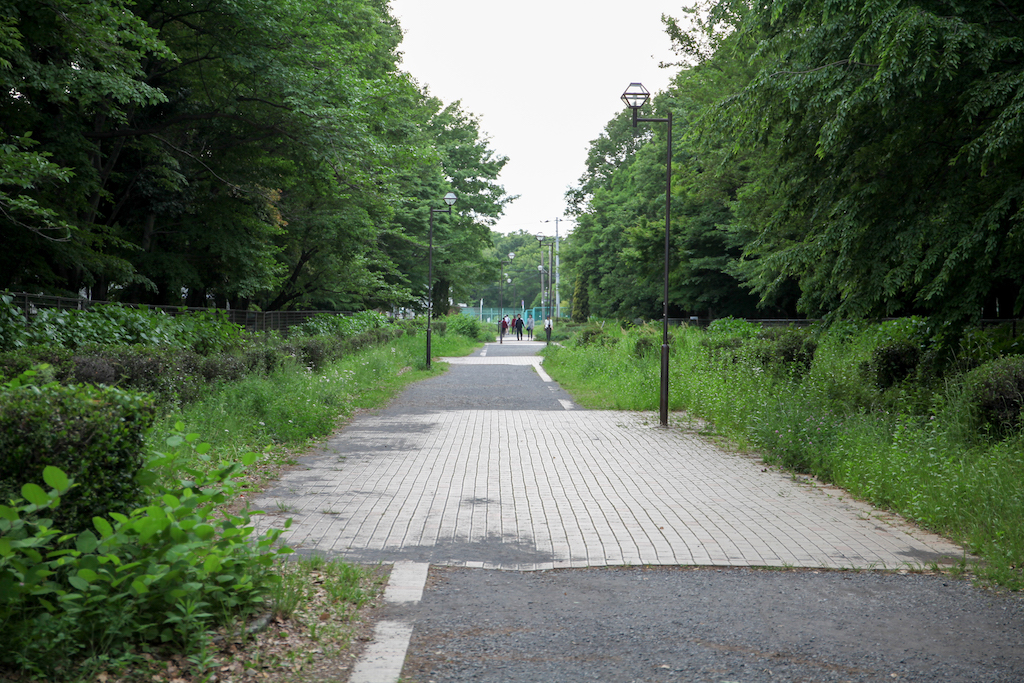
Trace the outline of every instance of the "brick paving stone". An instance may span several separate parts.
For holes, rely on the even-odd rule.
[[[839,489],[768,469],[756,458],[724,451],[685,427],[685,421],[674,415],[678,427],[660,428],[655,415],[615,411],[507,410],[386,411],[361,415],[253,503],[267,512],[259,526],[279,525],[284,516],[294,519],[285,540],[301,551],[340,554],[357,561],[425,559],[434,563],[519,570],[618,565],[687,565],[860,568],[901,568],[953,563],[964,554],[960,547],[852,499]],[[492,356],[457,360],[460,365],[537,365],[536,356]]]

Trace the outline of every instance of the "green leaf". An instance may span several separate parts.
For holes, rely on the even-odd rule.
[[[68,576],[68,582],[75,588],[81,591],[88,591],[90,583],[84,578],[80,576]]]
[[[47,484],[58,491],[63,492],[70,486],[70,481],[64,472],[59,468],[52,466],[46,466],[43,472],[43,479]]]
[[[108,521],[101,517],[93,517],[93,523],[100,535],[100,536],[105,538],[113,535],[113,528]]]
[[[99,541],[93,532],[89,530],[81,532],[76,540],[76,548],[83,553],[92,553],[99,545]]]
[[[207,573],[212,574],[220,570],[222,563],[221,559],[218,555],[212,554],[208,556],[204,562],[204,569]]]
[[[193,532],[198,537],[203,540],[209,540],[215,535],[216,531],[212,525],[206,524],[199,524],[194,527]]]
[[[80,568],[77,573],[77,575],[86,581],[91,583],[97,580],[99,576],[96,572],[91,569],[85,568]]]
[[[50,503],[50,498],[42,488],[35,484],[30,483],[24,485],[21,490],[22,497],[29,502],[37,506],[42,507],[46,506]]]

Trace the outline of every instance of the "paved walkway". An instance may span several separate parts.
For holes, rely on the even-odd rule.
[[[261,524],[280,524],[282,516],[294,519],[284,539],[298,550],[341,555],[352,562],[405,561],[513,570],[622,565],[680,565],[863,568],[901,568],[953,563],[964,554],[961,548],[849,498],[840,490],[766,468],[759,459],[724,451],[686,428],[678,415],[669,429],[659,428],[656,414],[581,410],[544,372],[536,355],[539,343],[504,341],[466,358],[441,359],[453,365],[447,374],[411,386],[390,408],[359,416],[254,503],[268,513]]]

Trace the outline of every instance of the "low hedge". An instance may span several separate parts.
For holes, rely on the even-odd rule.
[[[1022,414],[1024,410],[1024,356],[1014,355],[990,361],[966,374],[963,379],[966,400],[973,412],[973,417],[977,428],[1003,434],[1019,429],[1024,425]]]
[[[17,497],[24,483],[41,480],[44,467],[58,467],[73,478],[78,485],[67,494],[55,523],[67,530],[80,530],[90,526],[92,517],[113,512],[127,512],[143,502],[141,489],[136,478],[144,463],[144,436],[155,420],[156,412],[152,397],[115,388],[80,384],[67,387],[54,382],[40,385],[32,383],[37,373],[30,371],[0,386],[0,454],[0,500],[7,501]]]

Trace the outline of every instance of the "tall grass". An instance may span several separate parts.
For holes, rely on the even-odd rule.
[[[756,330],[739,326],[723,330],[675,329],[671,341],[669,408],[705,421],[708,428],[743,447],[762,451],[765,459],[796,471],[813,473],[876,505],[899,513],[930,529],[953,538],[984,559],[975,569],[985,580],[1014,589],[1024,588],[1024,438],[1020,431],[994,436],[980,433],[968,418],[973,407],[965,400],[962,383],[954,375],[925,387],[909,381],[880,391],[864,372],[873,350],[889,331],[880,326],[836,328],[819,335],[811,366],[777,362]],[[582,343],[548,351],[544,368],[585,406],[606,409],[651,410],[657,409],[660,356],[645,352],[651,345],[660,346],[660,330],[639,328],[627,331],[608,329]]]
[[[246,452],[265,452],[273,458],[286,461],[291,451],[329,434],[359,408],[373,408],[384,404],[407,384],[444,371],[438,363],[426,368],[425,335],[401,336],[384,345],[364,349],[315,371],[296,362],[290,363],[267,376],[253,375],[236,382],[223,385],[206,398],[169,415],[151,434],[151,442],[162,446],[168,435],[175,433],[175,425],[181,423],[211,444],[213,459],[237,463]],[[433,336],[431,354],[435,356],[465,356],[480,343],[456,333]]]

